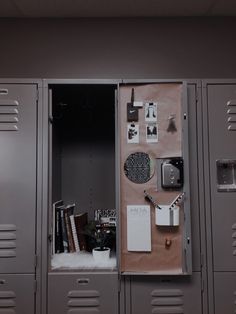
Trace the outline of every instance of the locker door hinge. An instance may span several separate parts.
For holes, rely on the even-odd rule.
[[[35,280],[34,283],[34,291],[36,294],[37,290],[37,280]]]
[[[122,292],[121,291],[121,276],[119,273],[118,278],[118,293]]]
[[[200,92],[199,87],[196,92],[196,105],[198,103],[200,98],[199,94]]]
[[[201,268],[205,267],[204,266],[204,254],[201,254],[200,257]]]
[[[116,88],[115,93],[115,108],[117,108],[118,104],[118,92]]]
[[[35,255],[34,259],[34,263],[36,269],[37,268],[38,260],[38,255]]]
[[[204,285],[205,283],[203,277],[201,280],[201,290],[203,293],[204,289]]]
[[[36,102],[40,101],[39,100],[39,89],[37,87],[36,98]]]

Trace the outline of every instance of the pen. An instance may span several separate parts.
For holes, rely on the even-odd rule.
[[[156,202],[151,195],[149,195],[146,191],[145,189],[144,192],[145,198],[148,202],[149,200],[154,206],[155,207],[159,208],[160,210],[161,208]]]

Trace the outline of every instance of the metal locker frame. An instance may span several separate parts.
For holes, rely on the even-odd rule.
[[[33,78],[28,79],[10,78],[0,78],[0,84],[29,85],[37,85],[36,103],[37,101],[36,115],[37,113],[36,122],[36,137],[37,135],[36,144],[36,195],[36,215],[35,238],[35,270],[34,275],[16,274],[3,274],[3,277],[10,278],[13,284],[16,278],[16,284],[19,283],[17,278],[21,278],[20,281],[22,286],[22,280],[26,275],[27,282],[30,277],[32,277],[33,282],[32,286],[29,291],[33,292],[35,296],[34,299],[34,306],[36,314],[41,314],[41,292],[39,288],[42,274],[41,271],[41,262],[40,258],[41,252],[41,239],[42,207],[42,148],[42,99],[42,80]],[[27,284],[28,286],[31,284]]]
[[[50,180],[49,168],[48,157],[49,153],[48,138],[48,133],[49,125],[48,127],[49,108],[48,104],[49,104],[48,94],[49,86],[50,84],[54,84],[77,85],[97,85],[101,84],[112,85],[117,85],[117,90],[121,81],[122,80],[108,79],[69,79],[44,79],[43,82],[43,208],[44,208],[42,220],[42,258],[41,256],[42,264],[42,273],[43,275],[41,284],[42,298],[42,305],[43,303],[42,312],[43,314],[47,313],[47,302],[48,288],[47,284],[48,268],[48,263],[47,265],[48,257],[48,215],[47,211],[50,198],[50,191],[48,191],[48,183]],[[108,276],[111,274],[117,275],[117,291],[119,292],[120,288],[119,287],[118,270],[112,272],[108,270],[107,274]],[[79,269],[75,272],[78,275],[85,273]],[[102,270],[97,270],[98,275],[99,274],[103,273],[105,277],[106,273]],[[87,272],[94,276],[96,275],[96,271],[88,271]],[[68,270],[68,276],[71,276],[71,272]],[[115,143],[116,148],[117,150],[117,143]],[[117,255],[117,262],[119,259]],[[116,107],[115,105],[115,110],[117,110]],[[119,267],[117,264],[117,269]]]

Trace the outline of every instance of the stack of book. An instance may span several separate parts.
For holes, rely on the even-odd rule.
[[[83,233],[83,228],[88,222],[88,217],[87,212],[75,214],[75,204],[69,205],[65,205],[62,200],[61,200],[54,203],[53,206],[52,232],[52,254],[77,252],[87,250],[86,239]]]

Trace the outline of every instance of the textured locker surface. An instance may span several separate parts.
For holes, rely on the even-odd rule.
[[[175,308],[167,307],[164,309],[154,309],[152,310],[152,314],[184,314],[184,312],[182,308]]]
[[[1,258],[6,257],[15,257],[16,255],[16,242],[17,238],[16,233],[16,227],[15,225],[7,224],[0,224],[0,256]]]
[[[183,307],[184,303],[183,296],[184,298],[184,293],[182,290],[178,289],[159,289],[161,290],[155,289],[157,290],[152,291],[151,296],[152,294],[151,306],[152,304],[152,313],[158,313],[162,314],[169,313],[184,313]]]
[[[16,116],[6,115],[0,113],[0,123],[5,122],[16,122],[14,123],[18,122],[18,118]]]
[[[35,280],[33,275],[25,274],[27,275],[14,274],[8,275],[0,274],[0,314],[16,314],[14,313],[21,314],[34,314],[34,284]]]
[[[167,295],[166,297],[161,297],[163,298],[157,297],[159,298],[153,298],[152,302],[150,303],[154,306],[173,305],[183,305],[183,299],[181,298],[174,298],[170,296]]]
[[[236,224],[233,224],[232,227],[232,250],[233,256],[236,256]]]
[[[0,301],[0,308],[13,307],[17,306],[16,305],[16,304],[14,300],[10,298],[6,298],[5,300],[5,298],[1,298]]]
[[[17,122],[18,124],[18,116],[19,110],[18,111],[19,102],[16,100],[6,99],[4,95],[4,99],[0,99],[0,131],[17,131],[18,129]]]
[[[0,271],[3,273],[35,273],[35,228],[36,206],[36,183],[37,125],[37,86],[34,84],[0,84],[0,131],[2,130],[0,138],[0,186],[1,184],[0,197],[1,201],[0,208],[1,223],[0,228]],[[19,130],[16,132],[8,132],[8,130]],[[15,226],[12,230],[10,226]]]
[[[118,314],[118,278],[117,274],[108,273],[86,274],[81,274],[49,273],[49,284],[48,314],[55,314],[53,313],[62,314],[67,313],[74,314],[78,313],[79,314],[85,313],[92,314],[98,313],[109,314],[111,313]],[[85,284],[85,279],[87,279]]]
[[[16,295],[15,294],[13,291],[0,291],[0,299],[5,298],[15,298]]]
[[[72,300],[71,298],[67,303],[68,307],[95,307],[100,305],[99,300],[91,297],[92,298],[86,297],[88,298],[74,298],[74,296]]]
[[[88,309],[84,308],[82,309],[69,309],[71,310],[67,311],[67,314],[97,314],[102,313],[97,309]]]
[[[4,99],[0,99],[0,106],[18,106],[19,104],[19,102],[17,100],[13,100],[5,98]]]
[[[228,129],[229,131],[233,131],[236,130],[236,123],[235,125],[236,119],[236,100],[229,100],[227,103],[227,105],[229,109],[227,109],[228,119],[227,118],[228,125]]]
[[[159,314],[175,314],[186,313],[197,314],[201,313],[201,280],[200,273],[193,273],[193,276],[175,277],[146,277],[141,276],[139,277],[131,277],[131,302],[132,314],[154,313]]]
[[[234,226],[236,222],[236,214],[235,210],[236,196],[235,192],[217,191],[217,173],[216,160],[236,160],[235,132],[228,132],[228,110],[234,110],[236,90],[236,85],[228,84],[217,85],[213,84],[207,87],[208,115],[209,152],[210,162],[210,182],[211,188],[210,192],[211,202],[211,208],[207,208],[207,210],[211,210],[213,249],[213,266],[215,271],[236,271],[236,258],[234,246],[232,245],[236,239],[236,230],[231,226]]]
[[[73,290],[68,293],[68,297],[73,298],[78,298],[95,297],[99,297],[100,295],[98,291],[94,290],[87,290],[83,291]]]

